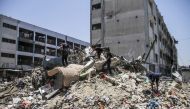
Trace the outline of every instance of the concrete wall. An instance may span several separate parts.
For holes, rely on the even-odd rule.
[[[109,46],[112,52],[120,56],[124,56],[129,59],[133,58],[132,57],[136,58],[140,55],[142,55],[145,51],[145,37],[144,22],[145,18],[144,11],[144,1],[142,0],[105,0],[104,2],[104,6],[102,5],[101,9],[95,10],[92,11],[92,24],[101,23],[102,25],[102,29],[100,30],[93,30],[92,33],[92,44],[95,44],[98,40],[103,39],[104,39],[104,42],[105,46]],[[93,0],[92,4],[95,3],[102,3],[102,1],[98,0]],[[104,15],[104,19],[101,18],[102,14]],[[104,38],[101,36],[103,36],[104,33]]]
[[[2,38],[4,38],[11,39],[16,41],[17,39],[17,30],[14,30],[6,28],[3,27],[3,23],[6,23],[11,24],[15,26],[17,26],[17,21],[15,20],[6,19],[5,17],[0,15],[0,42],[1,40],[0,45],[0,66],[10,66],[12,67],[16,65],[15,62],[16,64],[16,56],[15,58],[11,58],[1,57],[1,53],[7,53],[14,54],[15,56],[16,52],[16,44],[9,43],[3,42],[2,43]]]
[[[154,0],[91,0],[91,7],[96,4],[101,3],[101,8],[99,9],[91,10],[91,43],[94,44],[98,43],[111,48],[111,52],[115,53],[117,55],[121,56],[125,56],[127,59],[136,58],[140,55],[147,54],[151,46],[151,44],[156,38],[156,41],[148,57],[147,62],[151,63],[151,66],[147,65],[146,68],[153,67],[152,71],[158,72],[162,72],[166,74],[169,73],[169,69],[170,69],[172,65],[177,63],[177,54],[176,50],[175,43],[170,43],[171,37],[173,41],[174,40],[169,33],[163,18],[160,13]],[[101,29],[92,30],[93,24],[98,24],[96,23],[101,23]],[[162,56],[167,54],[167,58]],[[170,50],[173,49],[173,55]],[[172,64],[172,59],[174,61]]]

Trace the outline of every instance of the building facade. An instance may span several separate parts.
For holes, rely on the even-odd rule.
[[[76,47],[83,49],[90,44],[88,43],[80,40],[55,32],[36,26],[31,24],[14,19],[3,15],[0,15],[0,64],[0,68],[15,68],[15,66],[20,65],[27,65],[32,66],[32,65],[36,66],[41,64],[44,57],[45,56],[48,58],[53,58],[59,56],[61,56],[61,52],[59,49],[60,44],[64,42],[68,44],[71,49],[73,49]]]
[[[91,36],[90,40],[91,44],[100,44],[101,46],[105,46],[110,47],[111,52],[119,56],[123,56],[130,60],[137,58],[138,56],[142,56],[147,57],[146,63],[147,61],[146,67],[152,71],[157,72],[161,72],[167,74],[170,72],[172,65],[177,66],[177,50],[175,46],[175,39],[170,34],[158,9],[156,4],[155,4],[154,0],[91,0]],[[151,46],[153,47],[149,54]],[[153,44],[154,40],[156,42]]]

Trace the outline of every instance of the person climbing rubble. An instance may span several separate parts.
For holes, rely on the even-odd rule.
[[[68,61],[67,61],[69,53],[69,47],[66,43],[62,43],[60,49],[62,49],[62,62],[63,66],[67,66],[68,65]]]
[[[110,68],[112,55],[110,52],[110,49],[108,47],[106,50],[106,62],[103,64],[102,69],[103,71],[106,64],[107,65],[107,69],[109,72],[109,74],[112,74],[111,67]]]
[[[160,78],[161,74],[159,73],[157,73],[149,71],[148,72],[146,75],[150,80],[151,82],[151,86],[152,92],[154,90],[153,87],[153,86],[156,81],[156,91],[158,91],[159,83]]]

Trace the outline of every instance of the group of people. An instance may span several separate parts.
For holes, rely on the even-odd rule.
[[[108,48],[102,49],[104,48],[99,47],[96,45],[92,45],[91,47],[93,51],[91,52],[95,52],[94,56],[92,57],[97,57],[99,60],[101,55],[104,51],[106,55],[106,62],[103,64],[102,69],[103,71],[104,69],[104,68],[107,64],[107,70],[108,70],[110,74],[112,74],[111,67],[110,67],[112,55],[110,52],[110,49]],[[66,43],[62,43],[60,46],[60,48],[62,52],[62,62],[63,66],[67,66],[68,64],[68,62],[69,50],[70,52],[69,47]]]
[[[101,55],[104,51],[105,53],[106,61],[103,65],[102,68],[103,72],[105,70],[104,67],[107,66],[107,70],[109,74],[112,74],[111,65],[111,63],[112,53],[111,53],[109,48],[103,48],[99,47],[96,45],[92,45],[91,48],[92,48],[92,52],[96,52],[92,55],[94,55],[93,57],[100,59],[101,57]],[[148,71],[150,72],[147,72],[146,76],[148,77],[151,83],[151,87],[153,91],[153,86],[155,82],[156,84],[156,88],[158,92],[158,89],[160,77],[161,76],[160,73],[156,73],[152,72]],[[62,43],[60,47],[60,48],[62,51],[62,64],[65,66],[69,65],[68,64],[67,57],[68,59],[69,51],[69,46],[67,44],[63,43]]]

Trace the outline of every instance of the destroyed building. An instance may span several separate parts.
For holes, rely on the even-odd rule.
[[[41,65],[41,63],[45,55],[48,58],[53,58],[59,56],[61,56],[61,52],[59,49],[60,44],[66,42],[69,46],[72,49],[76,47],[83,49],[90,44],[89,43],[76,39],[72,37],[55,32],[50,30],[33,25],[19,20],[2,15],[0,15],[0,68],[15,68],[15,66],[21,66],[23,67],[27,65],[28,66],[37,66]]]
[[[154,0],[91,0],[91,39],[90,41],[92,45],[97,43],[103,46],[110,47],[111,51],[115,54],[119,56],[123,56],[129,60],[143,55],[146,57],[148,54],[147,61],[149,63],[146,67],[155,72],[161,72],[169,76],[172,65],[177,69],[177,50],[175,45],[176,41],[174,37],[170,34],[164,21],[163,17],[160,13],[156,4]],[[149,53],[149,49],[153,49]]]
[[[4,82],[0,83],[0,108],[5,109],[189,109],[190,105],[190,84],[183,84],[179,79],[179,73],[174,74],[175,79],[167,78],[160,78],[159,87],[159,91],[151,90],[151,82],[146,75],[146,68],[142,67],[141,60],[137,59],[131,62],[121,58],[117,57],[113,57],[111,63],[113,74],[107,74],[106,71],[100,71],[101,67],[106,61],[103,54],[100,59],[91,57],[88,61],[83,60],[85,64],[70,64],[65,67],[55,67],[47,71],[41,67],[38,67],[32,70],[31,76],[25,76],[21,78],[16,78],[12,81]],[[88,57],[86,52],[86,57]]]

